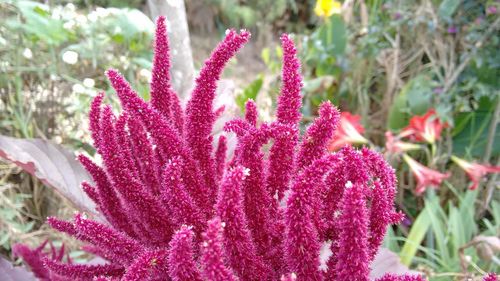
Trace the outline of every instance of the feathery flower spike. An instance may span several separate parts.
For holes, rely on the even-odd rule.
[[[289,184],[292,173],[294,169],[294,153],[298,143],[299,135],[298,124],[301,118],[300,108],[302,104],[301,96],[302,78],[300,72],[300,63],[297,57],[297,52],[291,39],[286,33],[281,36],[281,42],[283,53],[282,84],[276,112],[277,120],[276,122],[289,125],[293,128],[291,134],[275,138],[269,154],[269,163],[268,174],[266,180],[266,187],[269,193],[273,195],[277,192],[279,201],[283,198],[285,190],[289,189]]]
[[[222,237],[222,224],[219,218],[214,218],[208,222],[208,226],[206,231],[203,235],[203,242],[201,246],[201,256],[202,276],[204,280],[219,281],[235,281],[240,280],[224,265],[224,259]]]
[[[107,276],[113,276],[118,277],[122,275],[124,271],[123,267],[111,264],[101,265],[94,265],[72,264],[63,263],[54,261],[48,258],[45,258],[44,261],[45,266],[50,269],[50,271],[60,275],[72,278],[76,280],[80,280],[84,279],[88,280],[102,275]]]
[[[216,88],[216,83],[220,78],[224,66],[249,39],[251,34],[243,29],[238,35],[235,31],[231,30],[213,52],[200,71],[199,75],[196,79],[196,84],[186,108],[186,115],[185,126],[186,142],[192,152],[193,157],[199,166],[201,175],[209,196],[209,203],[213,204],[217,190],[216,189],[215,166],[212,156],[212,140],[211,133],[213,125],[215,121],[215,115],[213,111],[213,102],[215,98]]]
[[[298,156],[297,167],[300,170],[306,167],[316,159],[321,158],[327,151],[328,140],[332,138],[339,119],[339,111],[328,101],[320,104],[319,116],[307,130],[307,131],[302,142]]]
[[[173,281],[202,281],[198,267],[194,259],[193,238],[194,234],[190,227],[183,225],[174,235],[169,245],[168,266],[169,274]]]
[[[378,281],[425,281],[426,279],[420,275],[408,275],[410,274],[403,275],[397,276],[399,275],[389,274],[384,275],[384,276],[377,279],[375,280]]]
[[[336,255],[338,261],[335,269],[329,269],[335,271],[336,280],[349,280],[368,281],[369,268],[368,237],[368,212],[365,200],[364,189],[365,187],[360,184],[353,184],[348,182],[342,199],[341,208],[341,213],[339,218],[340,234],[339,233],[338,247],[339,251]],[[349,261],[347,264],[345,261]]]
[[[220,189],[216,206],[216,211],[219,218],[224,221],[223,235],[224,239],[224,246],[226,254],[229,258],[228,263],[236,272],[242,280],[264,280],[268,279],[270,269],[265,266],[262,258],[257,255],[257,252],[247,225],[247,221],[244,213],[243,196],[241,192],[242,184],[243,180],[248,176],[248,170],[241,166],[237,166],[227,172],[222,182]]]
[[[163,178],[162,196],[165,204],[170,210],[170,216],[176,228],[177,228],[184,224],[193,225],[198,232],[204,229],[205,224],[202,218],[203,218],[183,184],[181,175],[183,168],[183,163],[179,156],[168,161],[163,175],[164,179]]]
[[[126,274],[120,279],[123,281],[132,281],[155,280],[168,280],[168,271],[167,258],[168,254],[166,250],[157,250],[153,251],[149,251],[145,252],[136,259],[133,262],[127,269]]]
[[[498,281],[498,277],[496,273],[488,273],[487,275],[483,277],[483,281]]]

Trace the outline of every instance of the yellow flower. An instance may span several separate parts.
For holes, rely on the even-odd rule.
[[[314,9],[314,11],[318,16],[326,18],[329,17],[334,14],[340,14],[342,5],[339,1],[331,0],[317,0],[316,5]]]

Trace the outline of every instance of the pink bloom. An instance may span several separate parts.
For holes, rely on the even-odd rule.
[[[167,267],[168,254],[166,250],[162,249],[160,250],[153,250],[147,251],[137,257],[133,262],[127,269],[124,275],[120,280],[123,281],[132,281],[155,280],[168,280],[169,274],[168,276]]]
[[[335,134],[329,144],[329,151],[335,151],[347,144],[365,144],[369,141],[361,135],[364,133],[364,128],[360,122],[361,116],[357,115],[353,115],[348,112],[342,112],[340,119],[340,124]]]
[[[403,130],[400,135],[404,137],[408,137],[412,140],[421,142],[422,140],[431,144],[440,139],[442,129],[448,127],[448,124],[440,121],[434,109],[430,109],[427,113],[422,116],[413,116],[410,120],[410,124],[405,128]]]
[[[206,188],[207,195],[210,195],[206,199],[208,204],[213,204],[216,192],[217,194],[215,171],[216,167],[212,156],[212,138],[211,133],[215,119],[215,115],[213,111],[213,102],[215,98],[216,84],[220,77],[225,65],[250,38],[250,33],[244,30],[237,34],[234,30],[230,30],[224,39],[213,52],[200,71],[195,87],[187,104],[186,109],[186,119],[185,123],[186,145],[190,148],[192,157],[199,167],[199,173],[203,179],[202,183]]]
[[[283,62],[282,77],[283,83],[278,101],[276,113],[278,123],[288,125],[290,129],[289,134],[274,138],[274,142],[269,154],[269,165],[267,179],[267,190],[272,195],[277,194],[280,201],[283,197],[284,193],[289,187],[291,175],[295,168],[295,161],[293,154],[298,144],[299,136],[299,124],[301,117],[300,109],[302,102],[300,91],[302,86],[302,78],[300,72],[300,63],[297,57],[297,51],[291,39],[286,33],[281,36],[281,43],[283,51]]]
[[[31,270],[35,276],[41,280],[51,280],[51,274],[48,268],[45,267],[43,259],[44,259],[46,255],[43,251],[49,240],[45,240],[41,245],[34,249],[30,249],[28,246],[21,244],[17,244],[12,247],[12,252],[14,257],[21,257],[24,261],[26,263],[30,266]]]
[[[257,123],[258,116],[257,107],[256,103],[251,99],[250,99],[246,102],[245,107],[245,119],[248,123],[254,127],[256,127]]]
[[[197,231],[199,232],[203,230],[205,226],[205,222],[202,215],[199,211],[192,198],[187,191],[182,180],[182,171],[184,168],[184,163],[180,158],[176,157],[167,162],[163,176],[163,182],[162,197],[163,201],[170,211],[170,217],[176,229],[184,225],[189,225],[194,226]]]
[[[488,273],[487,275],[483,277],[483,281],[498,281],[498,277],[496,273]]]
[[[333,105],[328,101],[321,104],[319,111],[319,117],[315,119],[311,126],[307,128],[307,131],[302,142],[298,156],[297,164],[299,171],[311,164],[312,160],[320,158],[327,152],[328,144],[328,140],[330,140],[334,134],[337,125],[339,121],[340,114],[336,107]]]
[[[283,275],[280,280],[283,281],[293,281],[297,280],[297,275],[295,273],[291,273],[289,274]]]
[[[387,274],[375,280],[376,281],[425,281],[426,279],[420,275],[411,275],[407,274],[405,275],[399,276],[392,274]]]
[[[188,226],[182,226],[174,235],[170,243],[170,247],[168,261],[168,266],[169,274],[173,281],[183,281],[187,280],[198,281],[202,281],[195,259],[193,246],[193,239],[194,233]]]
[[[478,186],[480,182],[486,174],[491,173],[500,173],[500,166],[495,166],[483,165],[475,163],[468,162],[464,160],[454,156],[452,156],[451,159],[464,170],[469,178],[473,182],[469,187],[470,190],[475,190]]]
[[[239,279],[225,266],[224,261],[222,234],[223,227],[219,218],[215,218],[208,222],[208,226],[206,231],[203,235],[203,242],[201,248],[201,254],[202,276],[204,280],[225,281],[235,281]]]
[[[392,154],[397,154],[413,150],[416,150],[421,149],[419,145],[407,142],[401,141],[399,136],[394,137],[394,136],[391,131],[387,131],[385,134],[386,140],[386,145],[385,143],[386,151]]]
[[[84,279],[91,280],[93,277],[103,275],[114,277],[118,277],[123,275],[124,271],[123,267],[118,266],[113,264],[95,265],[73,264],[63,263],[59,262],[46,258],[45,257],[44,262],[45,266],[53,273],[61,275],[67,277],[77,279]]]
[[[243,195],[241,191],[244,179],[249,176],[250,170],[240,166],[239,165],[226,173],[220,188],[216,206],[216,211],[218,216],[224,223],[223,235],[224,239],[224,247],[226,252],[226,256],[230,257],[228,261],[229,264],[243,280],[255,280],[254,276],[259,276],[263,279],[268,279],[270,269],[264,265],[264,260],[257,254],[257,250],[252,240],[252,237],[244,211]],[[254,235],[255,238],[259,237]]]
[[[215,155],[216,173],[217,182],[219,182],[223,175],[225,167],[226,162],[227,146],[227,141],[225,135],[220,135]]]
[[[426,167],[416,161],[412,158],[405,154],[404,153],[403,157],[406,162],[409,166],[415,177],[417,181],[416,192],[417,196],[421,194],[429,187],[437,188],[441,185],[442,181],[450,177],[450,173],[448,172],[444,174]]]
[[[339,261],[336,265],[335,272],[336,280],[349,280],[368,281],[369,269],[369,259],[368,246],[369,216],[365,200],[364,190],[364,186],[348,182],[340,205],[341,213],[339,219],[339,224],[340,229],[338,245],[339,252],[335,255]],[[341,262],[348,260],[349,263]]]

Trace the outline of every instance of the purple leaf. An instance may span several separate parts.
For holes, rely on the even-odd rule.
[[[1,257],[0,258],[0,280],[5,281],[31,281],[31,280],[35,281],[37,280],[33,275],[33,274],[26,269],[27,268],[21,266],[15,267],[7,260]]]
[[[71,201],[81,210],[95,213],[95,205],[80,187],[81,181],[93,182],[88,174],[83,168],[79,162],[75,159],[75,155],[61,146],[45,140],[39,139],[20,139],[4,136],[0,136],[0,157],[5,159],[11,161],[25,171],[33,175],[39,179],[45,184],[54,188],[59,193]]]
[[[384,248],[380,248],[374,260],[371,265],[370,279],[374,280],[381,277],[387,273],[391,273],[399,275],[402,275],[407,273],[412,274],[419,274],[419,272],[411,270],[406,266],[401,263],[399,256],[388,249]]]

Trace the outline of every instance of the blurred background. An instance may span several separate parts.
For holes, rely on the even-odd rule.
[[[74,199],[75,187],[68,185],[68,175],[73,169],[59,171],[60,175],[48,169],[33,176],[33,165],[22,165],[32,161],[37,169],[49,162],[56,167],[54,152],[95,154],[89,134],[87,115],[91,99],[100,91],[105,91],[107,102],[118,108],[116,98],[105,78],[104,71],[111,67],[120,70],[144,99],[149,98],[154,20],[158,15],[167,15],[173,70],[174,87],[184,100],[188,99],[193,77],[229,28],[244,28],[252,31],[252,40],[226,69],[218,102],[226,104],[229,114],[240,115],[248,98],[256,99],[262,121],[271,121],[280,85],[281,55],[279,37],[282,32],[292,33],[300,56],[304,78],[303,97],[303,129],[316,116],[319,103],[329,99],[343,111],[340,127],[329,148],[334,151],[346,143],[369,146],[383,153],[396,170],[399,181],[397,208],[404,211],[407,217],[402,224],[389,230],[384,246],[399,255],[403,264],[427,274],[434,280],[453,280],[499,270],[500,234],[499,156],[500,152],[500,49],[500,1],[494,0],[317,0],[175,0],[121,0],[29,1],[0,0],[0,160],[0,204],[0,254],[10,258],[11,244],[22,241],[35,246],[49,238],[68,248],[73,260],[84,262],[87,257],[76,242],[50,229],[44,223],[47,216],[69,217],[80,206]]]

